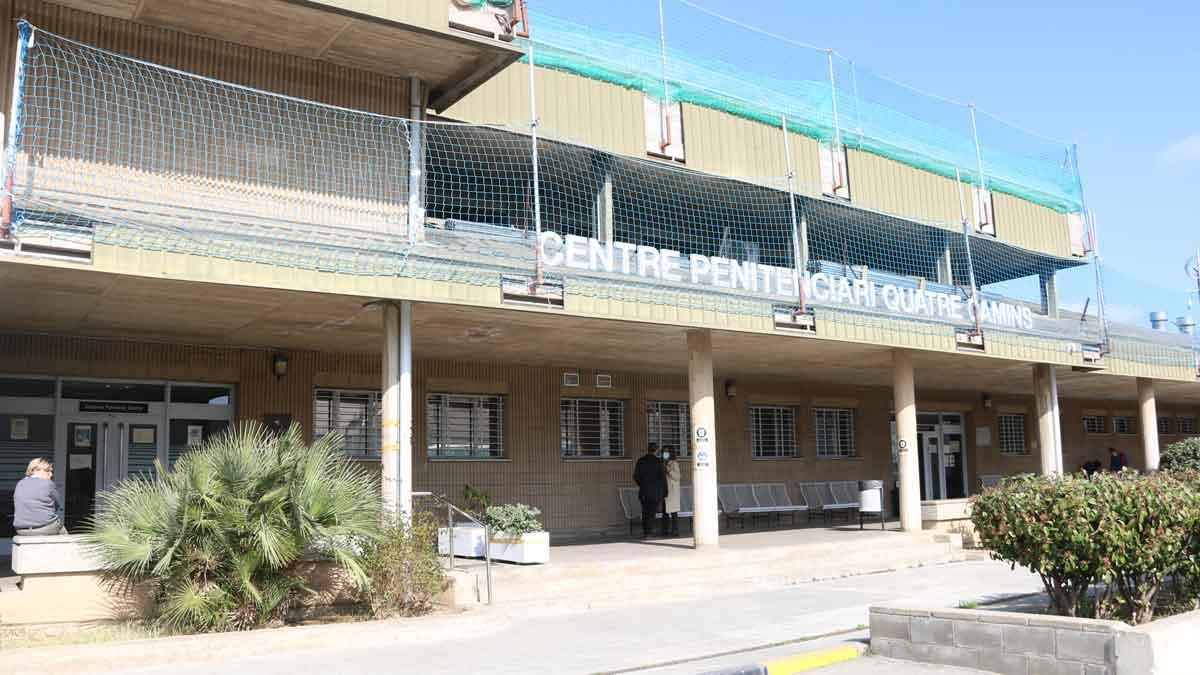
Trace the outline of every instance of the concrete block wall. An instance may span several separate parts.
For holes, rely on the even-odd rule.
[[[1008,675],[1068,674],[1073,675],[1117,675],[1117,667],[1117,640],[1120,635],[1133,629],[1120,622],[980,610],[947,609],[919,610],[890,607],[872,607],[870,611],[871,649],[873,653],[892,658],[978,669]]]

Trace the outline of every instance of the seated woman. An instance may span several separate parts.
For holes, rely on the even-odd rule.
[[[14,525],[17,535],[23,536],[68,534],[59,516],[61,505],[53,479],[53,465],[45,458],[34,458],[28,465],[25,478],[18,482],[13,493],[14,505]]]

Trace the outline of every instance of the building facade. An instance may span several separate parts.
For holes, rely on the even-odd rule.
[[[529,68],[525,29],[537,39],[538,18],[510,8],[455,2],[235,2],[219,12],[169,0],[47,3],[5,0],[3,6],[7,177],[0,268],[6,300],[0,324],[0,497],[10,491],[32,456],[53,456],[71,525],[84,522],[98,493],[131,474],[168,466],[188,448],[241,421],[300,425],[310,437],[339,432],[353,458],[382,468],[391,500],[424,489],[458,498],[466,485],[542,509],[547,527],[561,535],[625,531],[618,489],[632,484],[633,463],[651,442],[686,453],[684,481],[709,497],[705,526],[717,515],[717,497],[699,484],[783,483],[795,496],[800,481],[881,479],[910,513],[920,502],[968,497],[995,475],[1072,470],[1117,448],[1138,468],[1156,468],[1158,445],[1195,434],[1200,392],[1190,336],[1106,322],[1095,311],[1059,308],[1056,280],[1094,265],[1083,210],[1072,195],[996,164],[947,168],[946,159],[887,149],[868,131],[803,127],[785,114],[776,126],[751,111],[652,97],[559,60]]]

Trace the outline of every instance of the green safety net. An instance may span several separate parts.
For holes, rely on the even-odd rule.
[[[696,39],[694,18],[685,22],[676,11],[663,48],[656,23],[641,22],[642,31],[621,32],[536,12],[532,35],[535,66],[560,70],[642,91],[651,96],[706,107],[778,127],[784,115],[791,130],[827,143],[839,139],[845,146],[866,151],[939,175],[978,185],[981,162],[987,187],[1063,212],[1081,212],[1082,200],[1073,145],[1042,139],[978,111],[979,141],[978,155],[967,106],[956,106],[952,112],[922,117],[922,95],[868,72],[835,54],[829,70],[838,74],[825,76],[826,53],[806,47],[790,47],[800,65],[791,70],[797,79],[759,74],[750,68],[765,61],[744,56],[764,39],[734,24],[720,25]],[[678,48],[673,42],[690,42],[722,45],[718,58]],[[690,2],[668,0],[668,7],[697,14]]]

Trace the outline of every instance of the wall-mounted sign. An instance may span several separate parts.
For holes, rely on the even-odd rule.
[[[197,425],[189,424],[187,427],[187,446],[192,447],[200,445],[203,441],[203,433],[204,429],[203,425]]]
[[[806,298],[819,303],[829,303],[960,322],[974,321],[974,307],[960,295],[826,274],[805,272],[802,277],[793,269],[698,254],[683,255],[675,251],[621,242],[606,242],[569,234],[564,237],[552,231],[543,231],[540,239],[545,265],[596,272],[617,273],[664,281],[742,290],[790,299],[796,298],[801,284]],[[1032,308],[1012,303],[980,299],[979,322],[1000,327],[1031,329],[1035,326]]]
[[[127,413],[144,414],[149,412],[149,403],[143,403],[117,402],[105,401],[79,401],[79,412],[122,413]]]
[[[10,420],[10,430],[9,439],[13,441],[23,441],[29,439],[29,417],[12,417]]]

